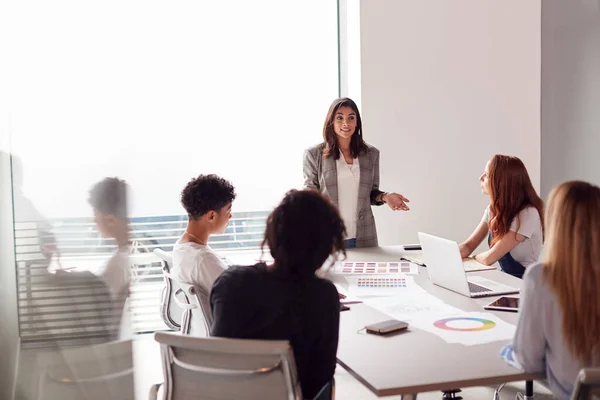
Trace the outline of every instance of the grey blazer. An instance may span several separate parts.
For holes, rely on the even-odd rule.
[[[360,174],[357,212],[358,216],[356,242],[357,247],[377,247],[378,243],[375,220],[370,205],[381,205],[385,203],[375,201],[376,197],[383,192],[379,190],[379,151],[374,147],[367,144],[367,151],[359,156]],[[337,207],[338,203],[338,194],[336,161],[333,157],[323,158],[324,143],[305,150],[303,163],[304,183],[304,188],[311,188],[316,189],[331,199]]]

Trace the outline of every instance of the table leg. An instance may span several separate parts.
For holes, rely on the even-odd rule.
[[[462,400],[463,398],[457,394],[461,392],[461,389],[450,389],[452,390],[447,390],[443,391],[443,394],[442,399],[445,400]]]
[[[526,381],[525,393],[524,400],[532,400],[534,399],[533,386],[533,381]]]
[[[417,393],[413,394],[405,394],[400,396],[400,400],[416,400],[417,398]]]

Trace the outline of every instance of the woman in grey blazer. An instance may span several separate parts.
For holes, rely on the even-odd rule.
[[[362,136],[362,124],[359,111],[354,101],[348,98],[335,99],[330,107],[323,127],[323,138],[324,142],[305,151],[303,163],[304,187],[318,190],[330,198],[338,207],[347,229],[346,248],[378,246],[376,227],[371,205],[381,205],[386,204],[393,210],[410,210],[406,204],[409,200],[397,193],[387,193],[379,190],[379,152],[376,148],[365,143]]]

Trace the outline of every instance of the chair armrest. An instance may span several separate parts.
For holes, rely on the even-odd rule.
[[[175,293],[173,297],[173,298],[177,305],[183,309],[189,310],[198,308],[197,304],[192,304],[181,301],[177,296],[181,293],[185,295],[184,291],[180,288]]]

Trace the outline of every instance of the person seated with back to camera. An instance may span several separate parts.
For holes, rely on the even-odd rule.
[[[323,387],[322,395],[329,399],[333,389],[332,383],[336,365],[340,306],[337,289],[333,283],[319,277],[315,273],[331,255],[345,254],[344,245],[345,227],[336,206],[315,190],[291,190],[268,217],[263,246],[268,245],[274,264],[259,263],[252,266],[231,267],[217,279],[209,296],[214,320],[211,331],[212,335],[217,337],[290,341],[296,363],[303,396],[307,398],[314,398]]]
[[[519,318],[513,342],[502,349],[501,354],[506,360],[528,373],[544,373],[554,399],[570,399],[576,378],[582,368],[600,368],[600,298],[598,291],[600,282],[600,187],[581,181],[570,181],[559,185],[550,192],[546,213],[547,229],[547,242],[542,261],[528,268],[523,278],[523,287],[520,295]]]

